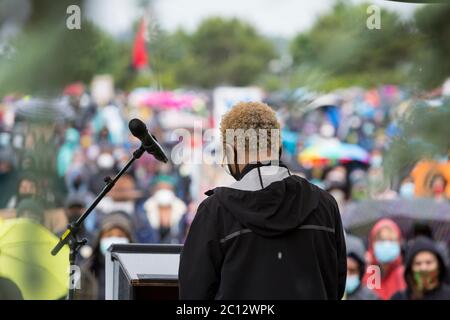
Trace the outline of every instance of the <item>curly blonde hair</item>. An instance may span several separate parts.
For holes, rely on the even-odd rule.
[[[231,110],[222,116],[220,125],[220,129],[223,145],[228,144],[234,147],[238,146],[245,147],[245,151],[255,151],[261,148],[270,150],[274,144],[280,146],[280,124],[277,119],[275,111],[271,107],[264,103],[258,102],[240,102],[234,106]]]

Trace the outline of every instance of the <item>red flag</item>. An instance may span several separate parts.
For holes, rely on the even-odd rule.
[[[147,24],[145,18],[142,20],[135,38],[133,49],[132,58],[132,65],[136,70],[142,69],[148,66],[148,57],[146,49],[146,32]]]

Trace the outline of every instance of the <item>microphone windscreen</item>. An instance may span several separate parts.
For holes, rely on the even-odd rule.
[[[146,126],[141,120],[134,118],[129,123],[129,129],[133,135],[134,136],[140,138],[142,138],[147,133],[147,129]]]

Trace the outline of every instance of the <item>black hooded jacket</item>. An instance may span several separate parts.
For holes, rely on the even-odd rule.
[[[210,196],[200,204],[183,249],[180,262],[179,275],[180,299],[341,299],[344,293],[346,276],[346,252],[344,236],[340,215],[336,202],[330,195],[302,178],[290,174],[286,168],[273,166],[264,166],[250,171],[240,180],[228,187],[219,187],[209,192]]]

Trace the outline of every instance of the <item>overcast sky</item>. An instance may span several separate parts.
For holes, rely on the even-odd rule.
[[[179,27],[183,27],[189,31],[195,30],[196,26],[205,18],[212,16],[239,17],[253,24],[261,33],[272,36],[280,36],[289,37],[299,32],[308,29],[314,22],[317,16],[325,12],[331,8],[335,0],[153,0],[153,6],[154,12],[158,25],[167,30],[172,31]],[[129,31],[132,23],[142,15],[142,8],[138,6],[139,0],[87,0],[88,15],[101,26],[114,34],[119,34]],[[415,4],[399,3],[382,0],[348,0],[356,3],[367,2],[394,10],[404,17],[409,17],[421,5]]]

